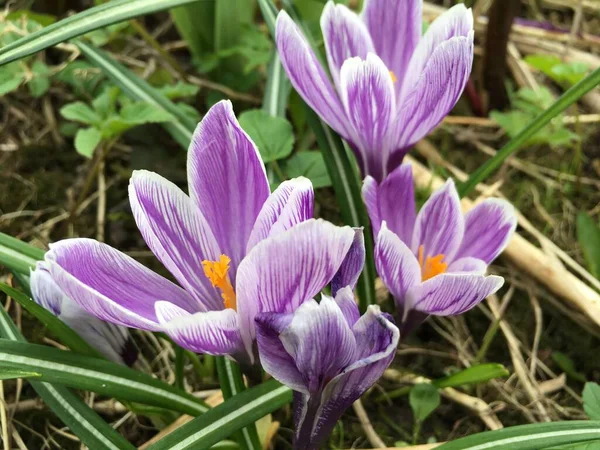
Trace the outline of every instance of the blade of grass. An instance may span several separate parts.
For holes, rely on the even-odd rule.
[[[13,270],[25,275],[29,275],[30,269],[35,267],[35,261],[43,259],[44,251],[3,233],[0,233],[0,264],[11,270]]]

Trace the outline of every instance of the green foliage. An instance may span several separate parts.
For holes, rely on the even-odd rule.
[[[294,142],[294,136],[292,126],[287,120],[281,117],[273,117],[263,110],[256,109],[252,110],[248,110],[239,115],[239,121],[241,126],[249,135],[255,143],[258,148],[265,163],[285,158],[291,154]]]
[[[591,420],[600,420],[600,387],[597,383],[591,382],[587,382],[584,387],[583,394],[583,401],[584,409],[586,413]]]
[[[439,406],[441,401],[439,392],[437,387],[436,387],[431,384],[416,384],[411,390],[409,396],[409,402],[416,422],[420,423],[426,420],[433,411]]]
[[[586,261],[588,269],[593,276],[600,279],[600,226],[590,216],[584,213],[579,213],[577,217],[577,236],[581,250]]]
[[[85,38],[89,39],[92,44],[97,47],[102,47],[116,38],[122,38],[129,28],[129,24],[126,22],[122,22],[92,31],[86,34]]]
[[[561,370],[567,374],[571,379],[581,382],[586,382],[587,380],[585,374],[581,372],[577,371],[575,364],[571,358],[565,354],[561,352],[553,352],[552,357],[553,361],[559,366]]]
[[[494,363],[486,363],[472,366],[446,377],[435,380],[433,383],[437,388],[456,387],[464,385],[471,385],[485,382],[496,378],[507,377],[510,373],[503,365]]]
[[[18,369],[12,370],[0,370],[0,381],[21,378],[35,378],[41,376],[40,373],[23,371]]]
[[[197,94],[199,90],[198,86],[186,83],[180,81],[175,84],[167,84],[157,88],[158,91],[164,96],[170,100],[174,100],[184,98],[193,97]]]
[[[526,56],[525,60],[528,64],[537,69],[562,86],[571,86],[582,80],[586,76],[589,71],[589,67],[585,64],[580,62],[563,63],[560,58],[555,55],[543,54],[536,54]]]
[[[538,91],[528,88],[522,88],[511,96],[513,110],[506,112],[492,111],[490,115],[506,132],[511,138],[515,137],[525,129],[529,123],[546,110],[555,102],[551,92],[546,87],[540,87]],[[566,128],[562,121],[562,116],[558,115],[550,124],[529,138],[524,145],[528,146],[538,144],[548,144],[552,146],[558,146],[567,145],[579,139],[578,136]]]
[[[293,154],[289,159],[285,161],[284,170],[289,178],[303,176],[309,179],[312,183],[315,189],[332,186],[332,184],[321,152],[317,151],[301,151]]]

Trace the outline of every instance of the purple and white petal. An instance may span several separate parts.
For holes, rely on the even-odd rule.
[[[199,208],[213,232],[222,253],[227,255],[231,260],[231,276],[234,277],[236,268],[245,254],[248,241],[258,215],[270,192],[264,165],[256,146],[240,126],[236,118],[230,101],[221,101],[213,106],[198,125],[192,139],[188,153],[188,178],[190,197]]]
[[[196,311],[198,304],[186,291],[137,262],[132,258],[105,244],[89,239],[78,238],[60,241],[51,245],[46,257],[48,268],[54,280],[63,291],[89,313],[103,320],[120,325],[155,331],[161,330],[154,311],[154,302],[167,299],[188,312]]]
[[[364,266],[366,254],[363,230],[362,228],[354,228],[355,232],[355,237],[351,246],[338,271],[331,282],[331,291],[333,296],[336,296],[338,291],[344,287],[348,287],[352,290],[354,289],[357,283]]]
[[[362,191],[373,228],[373,234],[376,238],[379,233],[382,221],[386,221],[388,228],[398,236],[403,242],[410,244],[416,219],[412,166],[406,162],[394,170],[379,184],[371,177],[367,177],[364,182]]]
[[[386,154],[391,150],[392,141],[387,138],[393,126],[396,114],[396,105],[394,89],[391,74],[381,59],[373,53],[369,53],[365,61],[358,57],[347,59],[342,66],[340,73],[340,94],[346,113],[354,132],[352,141],[356,146],[363,173],[373,176],[376,180],[380,180],[385,174],[384,162]]]
[[[406,304],[408,309],[413,309],[428,314],[443,316],[456,315],[466,312],[487,297],[500,289],[504,282],[504,278],[497,276],[486,276],[468,273],[446,273],[435,276],[419,285],[408,290]]]
[[[285,11],[281,11],[277,17],[276,28],[276,44],[282,64],[294,88],[313,110],[317,112],[329,126],[347,139],[350,137],[349,128],[341,102],[328,77],[302,32]]]
[[[223,303],[220,295],[203,273],[202,260],[217,260],[220,255],[219,247],[209,225],[198,208],[184,192],[171,182],[155,173],[146,171],[134,171],[129,184],[129,196],[132,209],[137,225],[148,246],[157,257],[174,276],[182,286],[198,300],[198,311],[219,310],[223,308]]]
[[[462,272],[467,272],[479,274],[484,275],[487,269],[487,265],[485,261],[472,257],[463,257],[458,259],[457,259],[450,264],[447,269],[447,273]]]
[[[62,308],[63,301],[66,301],[68,298],[55,282],[49,272],[47,263],[44,261],[38,261],[36,264],[36,269],[30,272],[30,285],[32,296],[36,303],[53,313],[56,316],[60,315]]]
[[[375,244],[375,262],[377,271],[383,282],[392,294],[398,306],[401,307],[404,303],[407,290],[411,287],[419,284],[421,280],[421,268],[417,260],[412,252],[405,243],[401,241],[399,237],[387,228],[386,222],[383,223]]]
[[[353,291],[350,287],[346,287],[339,290],[335,296],[335,301],[338,306],[342,312],[349,326],[352,328],[359,319],[360,318],[360,314]]]
[[[413,253],[418,254],[420,246],[423,246],[423,259],[440,255],[444,255],[444,261],[452,261],[460,246],[464,235],[464,219],[461,208],[460,200],[453,181],[449,179],[443,187],[434,192],[424,205],[417,215],[411,246]]]
[[[177,311],[167,302],[156,302],[156,314],[161,324],[162,330],[175,342],[183,348],[194,352],[215,355],[235,355],[244,351],[239,330],[239,322],[237,312],[232,309],[226,309],[219,311],[200,312],[193,314],[188,313],[182,310]]]
[[[465,231],[463,241],[458,253],[459,257],[471,256],[482,260],[489,264],[505,249],[517,226],[517,220],[514,207],[509,202],[499,199],[488,199],[471,209],[465,216]]]
[[[248,352],[252,353],[252,343],[254,339],[254,319],[259,312],[270,312],[287,313],[295,311],[301,304],[312,298],[330,283],[342,264],[355,238],[355,231],[349,227],[338,227],[324,221],[312,219],[299,224],[287,231],[257,244],[239,266],[236,285],[237,305],[241,320],[241,329]]]
[[[247,247],[247,253],[259,242],[268,237],[276,235],[292,227],[313,217],[314,199],[314,192],[312,184],[309,179],[303,177],[300,177],[282,182],[273,193],[268,198],[264,204],[259,214],[249,239]]]
[[[263,313],[259,313],[255,319],[256,327],[256,335],[261,364],[266,372],[285,385],[296,391],[308,393],[307,386],[301,374],[298,369],[294,360],[284,347],[279,336],[291,323],[293,314]]]
[[[395,90],[398,94],[412,55],[421,39],[422,27],[422,0],[367,0],[362,13],[362,17],[371,35],[376,52],[391,71],[393,71],[397,79]]]
[[[311,394],[320,392],[328,381],[336,376],[347,366],[355,360],[357,341],[341,310],[332,298],[324,295],[320,303],[311,299],[300,306],[294,314],[290,324],[279,334],[282,344],[295,363],[306,384],[307,389]]]
[[[368,53],[375,51],[369,32],[366,26],[359,16],[343,4],[336,4],[331,0],[329,0],[323,10],[320,21],[330,72],[335,84],[339,89],[339,72],[345,60],[354,57],[359,57],[362,59],[366,59]]]

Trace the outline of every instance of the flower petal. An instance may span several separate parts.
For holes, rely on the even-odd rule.
[[[280,335],[283,331],[291,323],[293,314],[265,313],[259,313],[256,318],[256,335],[261,364],[266,372],[282,383],[286,385],[295,391],[304,392],[308,392],[307,387],[292,357],[286,350],[281,342]]]
[[[379,233],[382,221],[386,221],[389,229],[397,235],[403,242],[410,244],[415,223],[415,206],[412,167],[408,162],[393,170],[379,185],[373,177],[367,177],[364,182],[362,191],[373,228],[373,234],[376,238]]]
[[[203,273],[202,260],[217,260],[220,255],[219,247],[208,224],[200,211],[187,195],[172,183],[155,173],[146,171],[134,171],[130,181],[129,196],[132,209],[138,227],[150,249],[186,290],[192,294],[199,303],[197,310],[202,311],[223,309],[223,302],[220,295]]]
[[[378,273],[385,285],[393,295],[398,307],[401,308],[405,301],[405,296],[408,289],[420,283],[421,279],[421,269],[417,260],[412,252],[405,243],[401,241],[399,237],[388,229],[384,221],[376,241],[375,248],[375,262]]]
[[[46,257],[48,268],[53,278],[66,295],[75,301],[89,313],[103,320],[120,325],[155,331],[161,330],[154,311],[154,302],[166,299],[187,311],[196,311],[198,303],[184,290],[140,264],[132,258],[105,244],[89,239],[78,238],[60,241],[51,245]]]
[[[457,315],[469,310],[488,296],[496,292],[504,284],[504,278],[496,276],[486,276],[468,273],[446,273],[434,277],[417,286],[410,289],[407,294],[407,308],[416,310],[424,313],[442,316]]]
[[[68,298],[55,282],[50,274],[48,270],[48,264],[44,261],[38,261],[36,264],[36,269],[30,273],[30,285],[32,296],[36,303],[53,313],[56,316],[60,315],[63,301]]]
[[[312,299],[302,304],[294,314],[291,323],[280,334],[281,342],[294,361],[299,372],[302,376],[310,393],[319,393],[325,386],[326,380],[330,380],[339,374],[343,369],[355,360],[357,341],[342,312],[334,300],[324,294],[320,303]]]
[[[397,79],[395,88],[398,93],[401,86],[412,55],[421,38],[422,28],[422,0],[367,0],[362,15],[373,41],[377,53],[391,71],[393,71]]]
[[[505,249],[517,226],[517,220],[514,208],[509,202],[499,199],[488,199],[476,206],[465,215],[465,231],[462,244],[457,256],[464,257],[469,256],[480,259],[489,264]]]
[[[352,328],[359,319],[360,318],[360,314],[356,300],[351,288],[346,286],[338,291],[335,297],[335,301],[338,306],[342,312],[349,326]]]
[[[231,101],[221,101],[210,109],[196,129],[188,153],[188,177],[190,196],[200,209],[213,231],[221,251],[231,259],[231,273],[233,278],[238,264],[245,255],[247,243],[258,215],[270,192],[265,169],[257,149],[250,138],[241,128],[233,112]]]
[[[330,72],[336,86],[340,87],[339,80],[339,72],[345,60],[354,57],[366,58],[369,52],[375,52],[368,29],[358,15],[342,4],[336,4],[331,0],[328,1],[323,10],[320,21]]]
[[[379,181],[384,175],[384,160],[391,148],[392,143],[388,138],[389,132],[392,128],[396,113],[396,104],[393,84],[391,76],[387,68],[378,56],[373,53],[369,53],[365,61],[358,57],[347,59],[342,66],[340,73],[340,93],[347,116],[354,130],[354,137],[351,141],[356,145],[363,174],[370,175]]]
[[[434,192],[424,205],[417,215],[411,246],[413,253],[417,254],[421,245],[424,249],[424,259],[442,254],[445,262],[452,261],[461,244],[464,233],[464,219],[461,209],[460,200],[453,181],[449,179],[443,187]]]
[[[348,287],[352,290],[354,289],[364,266],[366,254],[364,241],[363,228],[355,228],[355,237],[351,246],[338,271],[331,282],[331,287],[332,295],[336,296],[338,291],[344,287]]]
[[[452,262],[448,267],[447,271],[448,273],[461,272],[470,272],[479,274],[484,275],[487,269],[487,264],[483,261],[479,259],[471,257],[462,257]]]
[[[274,236],[296,225],[313,217],[314,199],[314,193],[312,183],[306,177],[299,177],[282,182],[265,202],[259,214],[249,239],[247,249],[248,253],[257,243],[270,236]]]
[[[299,28],[285,11],[281,11],[277,17],[276,28],[276,44],[282,64],[291,82],[295,89],[311,108],[315,110],[329,126],[346,138],[350,138],[348,123],[340,100],[324,70],[309,44]]]
[[[161,301],[155,304],[156,314],[164,332],[180,346],[194,352],[215,355],[232,355],[243,352],[243,344],[240,337],[238,316],[234,309],[226,309],[219,311],[200,312],[193,314],[188,313],[183,310],[178,311],[168,302]]]
[[[349,227],[337,227],[325,221],[311,219],[298,225],[279,235],[265,240],[256,245],[244,260],[238,270],[238,280],[236,285],[237,305],[241,320],[241,329],[248,352],[252,354],[252,345],[254,338],[254,319],[259,312],[270,312],[287,313],[295,311],[301,304],[312,298],[330,283],[342,264],[355,238],[355,231]]]

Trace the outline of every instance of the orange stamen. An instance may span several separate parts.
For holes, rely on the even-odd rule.
[[[389,72],[393,83],[396,83],[397,82],[397,78],[394,72],[390,70]]]
[[[435,276],[446,272],[448,266],[449,265],[443,262],[444,254],[439,254],[433,257],[428,256],[424,261],[424,246],[420,245],[418,251],[418,260],[422,270],[422,281],[425,281]]]
[[[218,261],[212,261],[206,260],[202,261],[203,270],[205,275],[209,280],[213,286],[221,290],[225,308],[228,308],[236,310],[236,295],[234,289],[228,276],[229,266],[231,259],[225,255],[223,253]]]

